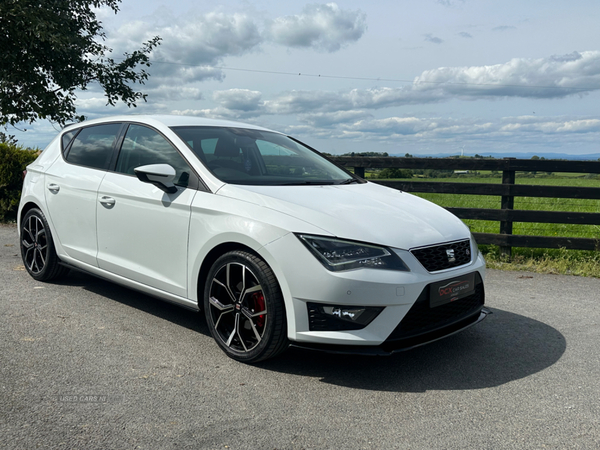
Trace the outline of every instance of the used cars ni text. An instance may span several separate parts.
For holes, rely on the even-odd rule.
[[[427,343],[455,333],[482,320],[488,312],[484,307],[484,261],[471,234],[460,220],[442,208],[410,194],[368,182],[344,170],[308,146],[284,134],[249,124],[178,116],[118,116],[78,123],[64,128],[27,169],[18,215],[21,252],[26,270],[37,280],[50,281],[74,268],[195,310],[202,310],[215,341],[232,359],[252,363],[276,356],[290,345],[336,352],[387,354]]]

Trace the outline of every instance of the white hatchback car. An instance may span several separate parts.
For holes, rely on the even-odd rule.
[[[314,150],[292,138],[254,125],[177,116],[119,116],[67,126],[27,169],[18,215],[21,250],[25,268],[35,280],[50,281],[74,268],[204,313],[213,337],[227,355],[239,361],[256,362],[277,355],[290,345],[336,352],[387,354],[437,340],[477,323],[485,317],[483,280],[485,263],[470,232],[460,220],[442,208],[409,194],[368,182],[341,169]]]

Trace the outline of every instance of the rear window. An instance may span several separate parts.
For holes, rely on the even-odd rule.
[[[111,160],[114,144],[122,124],[116,123],[87,127],[81,130],[76,136],[66,157],[66,160],[71,163],[98,169],[107,170]]]

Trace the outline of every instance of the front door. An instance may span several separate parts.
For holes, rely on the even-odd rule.
[[[151,128],[132,124],[128,129],[118,158],[115,172],[107,173],[100,186],[97,196],[98,263],[99,267],[127,278],[176,295],[187,297],[188,235],[192,201],[197,191],[186,187],[192,173],[184,159],[164,137]],[[134,174],[134,168],[150,164],[169,164],[176,169],[175,183],[179,191],[173,194],[168,194],[151,184],[141,182]]]

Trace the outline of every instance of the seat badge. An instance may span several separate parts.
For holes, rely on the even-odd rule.
[[[449,263],[453,263],[456,261],[454,249],[446,249],[446,253],[448,260]]]

